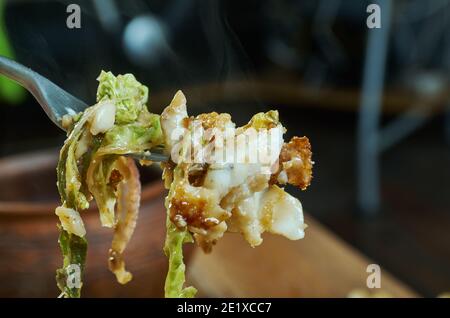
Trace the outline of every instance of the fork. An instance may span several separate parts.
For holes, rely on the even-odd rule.
[[[59,128],[63,129],[61,121],[64,115],[74,115],[85,110],[89,106],[64,90],[46,78],[27,67],[8,58],[0,56],[0,73],[17,82],[26,89],[33,95],[47,115]],[[131,153],[127,155],[138,160],[165,161],[168,160],[167,156],[159,148],[140,153]]]

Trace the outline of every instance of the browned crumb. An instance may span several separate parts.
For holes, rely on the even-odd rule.
[[[176,191],[170,202],[169,209],[169,215],[170,219],[177,227],[181,228],[188,226],[206,230],[218,224],[214,222],[205,214],[208,210],[208,198],[204,198],[200,196],[194,195],[187,192],[181,187],[177,187],[175,191]]]
[[[298,137],[294,136],[289,142],[283,145],[279,158],[279,170],[271,176],[270,184],[279,183],[283,184],[287,182],[304,190],[309,186],[312,178],[312,165],[313,167],[311,146],[307,137]],[[280,174],[286,173],[287,180],[280,180]]]
[[[208,170],[209,164],[195,164],[189,168],[188,175],[188,179],[190,184],[195,187],[199,187],[203,186],[206,175]]]

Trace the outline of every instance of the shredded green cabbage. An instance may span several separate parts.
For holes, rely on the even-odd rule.
[[[142,151],[146,145],[157,145],[162,143],[162,133],[159,121],[159,116],[154,115],[149,118],[148,124],[144,125],[140,123],[135,123],[115,126],[107,132],[106,131],[103,147],[106,147],[120,149],[131,151]]]
[[[169,260],[169,266],[165,284],[165,298],[190,298],[194,297],[197,291],[194,287],[183,287],[185,283],[185,265],[183,259],[183,243],[192,243],[193,239],[187,228],[181,229],[176,226],[170,219],[169,215],[171,198],[175,195],[174,185],[183,177],[183,171],[178,165],[173,171],[173,178],[169,191],[167,198],[166,196],[165,205],[167,210],[166,229],[166,237],[164,251]],[[165,177],[163,173],[163,178]]]
[[[100,214],[100,219],[103,226],[112,227],[116,225],[115,207],[117,199],[117,183],[122,180],[111,181],[111,174],[116,168],[117,159],[122,155],[132,152],[143,152],[163,143],[163,138],[158,115],[152,114],[147,109],[148,88],[140,83],[130,74],[114,76],[111,72],[102,71],[98,79],[97,104],[85,110],[82,114],[78,114],[69,119],[68,130],[68,137],[60,152],[60,158],[57,168],[57,184],[62,206],[77,211],[81,211],[89,208],[89,202],[93,197],[96,201]],[[65,231],[59,224],[60,232],[59,243],[64,259],[62,268],[57,270],[57,283],[64,297],[80,297],[80,288],[75,287],[69,288],[67,284],[68,270],[70,265],[78,265],[80,269],[80,280],[82,278],[87,247],[87,239]],[[114,125],[104,133],[100,133],[94,136],[90,132],[90,120],[105,101],[111,101],[115,106],[115,118]]]
[[[133,122],[137,119],[140,113],[145,107],[148,97],[148,88],[138,82],[132,74],[128,74],[115,76],[110,72],[106,72],[102,71],[98,78],[99,84],[97,92],[97,102],[108,100],[114,101],[116,106],[116,124],[125,124]]]
[[[170,220],[167,216],[166,229],[166,239],[164,249],[165,254],[169,259],[169,267],[165,283],[165,298],[191,298],[195,296],[197,290],[192,286],[184,288],[183,286],[185,282],[185,265],[183,261],[183,251],[182,247],[184,243],[192,243],[193,239],[187,229],[181,230],[176,227]]]
[[[78,287],[76,281],[73,281],[73,286],[68,285],[67,282],[71,279],[70,275],[75,273],[70,271],[70,265],[77,265],[80,270],[80,275],[84,270],[87,248],[87,242],[85,238],[67,232],[60,227],[59,243],[63,256],[63,267],[57,270],[56,275],[57,284],[65,297],[74,298],[80,297],[81,285]],[[80,277],[74,277],[74,279],[80,279],[81,284],[81,274]]]
[[[100,213],[101,222],[103,226],[114,227],[114,207],[116,202],[115,185],[108,182],[118,155],[122,155],[128,153],[141,152],[162,144],[163,138],[158,115],[150,113],[145,105],[147,101],[148,93],[147,87],[141,84],[130,74],[114,76],[111,72],[102,72],[98,78],[99,84],[97,95],[97,102],[112,101],[116,106],[116,114],[114,126],[106,132],[99,147],[92,156],[91,160],[92,164],[88,170],[86,178],[89,190],[96,200]]]
[[[57,185],[61,200],[63,206],[78,211],[83,210],[89,207],[89,203],[86,194],[82,192],[82,184],[84,183],[78,168],[78,163],[75,157],[75,153],[77,142],[81,136],[85,125],[87,121],[86,119],[79,119],[76,126],[72,127],[65,143],[60,152],[60,156],[57,168]],[[58,225],[60,232],[59,243],[63,258],[63,266],[56,271],[56,276],[57,284],[61,291],[63,297],[80,297],[81,286],[77,287],[75,286],[71,288],[67,285],[68,274],[71,265],[78,265],[80,270],[79,279],[82,279],[87,248],[87,242],[85,238],[69,233],[63,229],[61,225]],[[87,109],[86,114],[89,114],[91,110]]]

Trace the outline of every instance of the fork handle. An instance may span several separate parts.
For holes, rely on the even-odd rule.
[[[33,90],[33,76],[36,76],[36,73],[29,68],[10,59],[0,55],[0,73],[16,81],[24,87],[29,90]]]

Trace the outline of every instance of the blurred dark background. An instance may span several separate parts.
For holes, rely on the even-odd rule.
[[[95,102],[96,78],[102,69],[116,73],[131,73],[150,88],[149,109],[158,113],[166,106],[177,89],[185,91],[191,115],[214,110],[230,113],[238,124],[244,124],[254,112],[277,108],[289,135],[309,136],[312,145],[315,163],[313,184],[304,192],[288,189],[301,200],[305,210],[351,244],[422,294],[430,297],[450,289],[450,117],[447,113],[449,102],[450,40],[450,1],[429,1],[413,0],[381,1],[382,28],[370,30],[366,24],[368,4],[376,1],[344,1],[338,0],[306,1],[288,0],[208,1],[185,0],[171,1],[118,1],[108,0],[86,1],[22,1],[1,1],[3,28],[15,59],[47,77],[87,103]],[[64,142],[65,134],[52,124],[30,94],[13,98],[3,97],[0,106],[0,156],[5,157],[20,153],[58,147]],[[81,29],[66,28],[66,8],[69,3],[78,3],[81,9]]]

